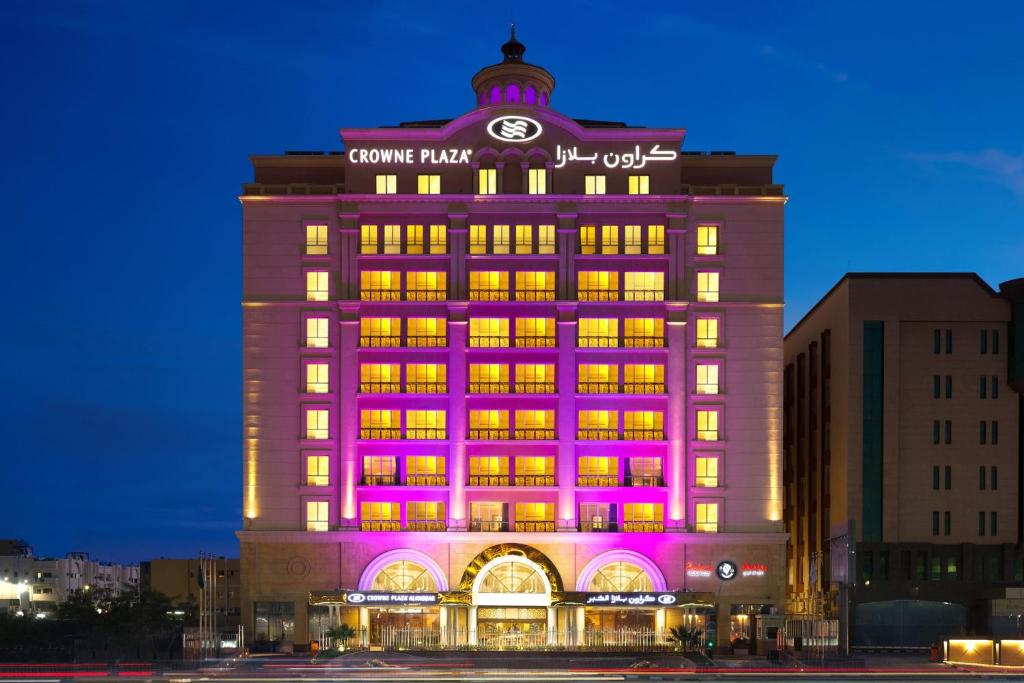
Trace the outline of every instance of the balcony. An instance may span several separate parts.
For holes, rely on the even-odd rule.
[[[468,438],[472,440],[508,440],[508,428],[470,428],[468,431]]]
[[[627,336],[623,338],[623,345],[628,348],[664,348],[664,337],[642,336]]]
[[[406,347],[417,348],[443,348],[447,347],[447,336],[430,335],[426,336],[422,335],[410,335],[406,337]]]
[[[623,531],[631,533],[649,533],[664,532],[664,526],[663,522],[644,522],[628,521],[623,524]]]
[[[619,440],[619,433],[617,428],[588,428],[577,430],[577,440],[585,441],[586,440]]]
[[[515,342],[516,348],[554,348],[556,345],[554,336],[517,336]]]
[[[605,521],[599,522],[580,522],[577,529],[581,532],[595,533],[608,532],[614,532],[618,531],[618,526],[615,522]]]
[[[502,394],[509,393],[509,386],[507,382],[471,382],[469,385],[469,394]]]
[[[657,441],[664,440],[664,434],[662,430],[644,429],[625,429],[623,433],[623,439],[627,440],[646,441]]]
[[[618,291],[608,290],[578,290],[578,301],[619,301],[619,295]]]
[[[624,301],[664,301],[664,290],[626,290],[624,293]]]
[[[633,475],[627,475],[625,479],[625,485],[631,487],[664,487],[664,481],[660,475],[643,475],[639,476]]]
[[[442,440],[447,438],[445,428],[406,428],[406,440]]]
[[[555,393],[555,386],[554,382],[517,382],[515,384],[515,393],[520,394],[551,394]]]
[[[400,531],[400,520],[372,521],[362,521],[359,528],[363,531]]]
[[[554,475],[515,475],[515,486],[540,487],[552,487],[556,485]]]
[[[556,437],[554,428],[528,428],[526,429],[514,429],[514,440],[554,440]]]
[[[471,520],[469,527],[470,532],[508,532],[508,523],[500,520]]]
[[[443,290],[407,290],[405,298],[406,301],[445,301],[447,298],[447,292]]]
[[[470,475],[468,485],[471,486],[510,486],[510,479],[508,475]]]
[[[415,531],[438,532],[447,531],[446,522],[441,520],[407,520],[406,531]]]
[[[584,394],[615,394],[619,393],[619,386],[617,382],[579,382],[577,385],[577,393]]]
[[[471,348],[509,348],[509,337],[505,336],[470,336],[469,343]]]
[[[401,301],[401,290],[360,290],[360,299],[363,301]]]
[[[618,348],[618,336],[579,336],[577,343],[578,348]]]
[[[623,385],[624,394],[638,394],[659,395],[664,393],[664,383],[649,383],[641,382],[639,383],[627,383]]]
[[[619,483],[617,475],[579,475],[577,481],[577,487],[617,487]]]
[[[405,482],[407,486],[447,486],[447,477],[443,474],[408,474]]]
[[[509,292],[507,291],[487,289],[470,289],[469,294],[469,299],[472,301],[509,301]]]
[[[369,440],[377,440],[402,439],[401,428],[368,427],[360,428],[360,439]]]
[[[555,293],[551,290],[517,290],[515,294],[515,301],[522,301],[535,302],[540,301],[555,301]]]
[[[396,486],[400,483],[397,474],[379,474],[377,475],[364,475],[361,483],[365,486]]]
[[[525,521],[521,522],[517,521],[514,526],[516,532],[555,532],[555,521]]]
[[[411,383],[407,382],[406,387],[406,393],[423,394],[443,394],[447,393],[447,384],[439,382],[415,382]]]
[[[401,346],[401,340],[400,336],[361,336],[359,342],[360,348],[397,348]]]
[[[359,388],[359,393],[374,394],[401,393],[401,384],[398,382],[361,382]]]

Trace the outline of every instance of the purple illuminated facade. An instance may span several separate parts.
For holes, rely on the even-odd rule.
[[[476,108],[455,119],[340,131],[346,152],[253,157],[255,177],[243,193],[244,470],[243,618],[253,637],[308,642],[332,624],[349,623],[371,644],[431,647],[584,647],[627,635],[631,644],[663,642],[664,630],[679,623],[698,625],[715,644],[765,634],[784,604],[785,538],[781,528],[782,188],[772,180],[774,157],[681,151],[684,131],[569,118],[551,108],[554,79],[545,69],[522,62],[524,47],[513,38],[502,47],[505,59],[472,77]]]

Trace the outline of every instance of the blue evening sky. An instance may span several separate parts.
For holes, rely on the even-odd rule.
[[[101,558],[127,560],[210,551],[235,555],[241,496],[240,347],[240,185],[252,176],[247,155],[295,149],[338,149],[337,128],[456,116],[474,105],[468,81],[478,68],[498,61],[510,18],[517,22],[528,60],[548,68],[558,80],[552,104],[566,115],[688,129],[685,148],[779,154],[777,177],[791,198],[786,210],[787,328],[847,270],[975,270],[992,284],[1024,274],[1024,3],[948,2],[569,2],[460,3],[420,2],[7,2],[0,4],[0,104],[4,314],[0,406],[0,537],[24,537],[44,554],[84,549]]]

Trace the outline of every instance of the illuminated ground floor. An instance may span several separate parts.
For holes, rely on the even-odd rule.
[[[767,641],[784,608],[785,538],[783,534],[588,533],[354,532],[241,532],[243,621],[250,641],[289,640],[300,650],[342,623],[356,631],[355,642],[369,647],[427,649],[464,647],[505,650],[558,647],[588,649],[655,649],[667,646],[671,628],[685,625],[699,632],[704,643],[717,648]]]

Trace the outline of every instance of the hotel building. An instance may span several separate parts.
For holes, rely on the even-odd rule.
[[[790,613],[841,617],[848,603],[851,645],[925,645],[963,633],[1018,633],[1024,601],[1006,599],[1008,588],[1024,586],[1024,552],[1021,548],[1022,445],[1020,429],[1024,400],[1024,279],[1003,283],[997,293],[974,273],[856,273],[845,275],[785,337],[785,524],[789,533],[787,590]]]
[[[684,132],[567,117],[553,109],[554,77],[522,59],[525,47],[512,36],[499,62],[472,77],[474,108],[457,118],[340,131],[345,152],[253,156],[254,178],[243,190],[243,525],[240,538],[243,622],[252,639],[309,642],[330,625],[349,623],[373,646],[401,641],[419,647],[586,647],[628,637],[632,643],[663,643],[667,627],[697,625],[716,646],[757,635],[785,605],[781,438],[783,188],[773,180],[774,156],[681,152]]]

